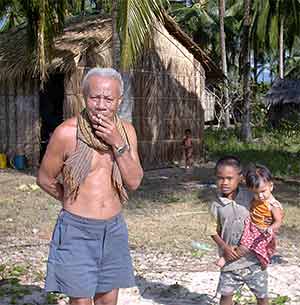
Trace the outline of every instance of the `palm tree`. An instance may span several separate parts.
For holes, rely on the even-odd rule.
[[[15,12],[17,16],[22,17],[22,21],[26,21],[30,49],[36,53],[37,60],[36,67],[36,72],[40,77],[42,85],[46,77],[46,61],[50,58],[52,42],[55,36],[63,29],[65,17],[68,12],[77,12],[79,6],[83,11],[85,0],[2,0],[0,3],[0,16],[11,16],[11,12]],[[152,24],[161,18],[161,9],[163,5],[168,4],[168,0],[113,0],[111,3],[112,8],[113,32],[113,45],[118,44],[118,32],[120,35],[120,39],[122,47],[121,52],[121,68],[124,69],[128,67],[133,63],[142,47],[147,35],[151,34]],[[115,53],[114,59],[116,67],[120,66],[117,61],[120,55]],[[109,1],[104,0],[105,4],[110,5]],[[118,47],[113,49],[118,50]]]
[[[133,64],[144,45],[145,39],[151,36],[151,32],[156,22],[162,20],[162,15],[161,10],[164,6],[169,4],[168,0],[112,0],[112,18],[113,26],[115,23],[117,28],[113,27],[113,45],[118,44],[117,40],[118,40],[117,34],[118,32],[121,46],[120,66],[121,70],[125,70]],[[114,55],[114,59],[118,56]]]
[[[211,54],[213,58],[218,53],[217,49],[219,44],[217,40],[219,36],[218,32],[219,32],[218,18],[217,14],[218,8],[216,2],[212,1],[200,0],[199,2],[192,5],[193,6],[179,5],[170,8],[170,15],[175,17],[176,22],[180,25],[183,30],[191,36],[195,42],[199,44],[204,49]]]
[[[224,25],[225,7],[225,0],[219,0],[219,13],[220,33],[220,42],[221,58],[223,74],[224,74],[226,78],[225,77],[224,96],[224,100],[223,104],[225,105],[225,128],[229,128],[230,122],[229,110],[228,99],[228,90],[227,75],[228,77],[227,68],[227,61],[225,35]]]
[[[36,74],[40,76],[42,85],[46,77],[46,72],[45,68],[46,64],[46,58],[50,56],[50,50],[54,38],[63,28],[66,6],[67,2],[60,0],[42,0],[38,1],[24,0],[15,0],[11,1],[5,0],[0,2],[0,14],[4,20],[11,20],[12,13],[17,17],[13,20],[17,22],[8,22],[3,26],[6,30],[21,23],[25,23],[27,28],[28,48],[36,54]]]
[[[300,1],[296,0],[264,0],[266,1],[255,0],[254,5],[254,11],[259,13],[256,15],[257,21],[257,28],[254,29],[261,47],[269,52],[270,50],[276,53],[279,49],[278,69],[280,78],[284,78],[284,65],[286,49],[290,52],[297,36],[300,32]]]
[[[251,13],[252,4],[252,0],[244,0],[244,11],[243,28],[241,41],[240,62],[240,75],[242,83],[243,89],[243,115],[241,135],[243,140],[249,143],[252,139],[251,129],[250,122],[250,80],[250,54],[249,49],[250,45],[249,43],[250,39]]]

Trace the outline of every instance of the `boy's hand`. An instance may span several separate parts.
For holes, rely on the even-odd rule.
[[[236,252],[234,248],[235,247],[229,246],[228,245],[223,248],[225,260],[227,261],[231,261],[239,259],[240,257]]]

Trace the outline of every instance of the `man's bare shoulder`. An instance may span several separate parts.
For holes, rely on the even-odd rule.
[[[56,140],[65,140],[76,137],[77,123],[77,119],[76,117],[72,117],[72,118],[66,120],[57,127],[54,131],[53,138]]]

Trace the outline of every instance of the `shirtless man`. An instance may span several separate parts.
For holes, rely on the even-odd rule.
[[[58,217],[50,245],[45,288],[48,291],[64,293],[70,297],[70,304],[79,305],[117,305],[118,289],[134,286],[134,280],[133,269],[128,244],[128,233],[126,224],[121,213],[122,203],[126,201],[127,197],[126,189],[131,190],[137,189],[143,177],[143,171],[141,167],[137,151],[137,140],[135,130],[130,123],[119,119],[116,113],[122,100],[123,90],[123,82],[119,73],[112,69],[93,68],[85,77],[83,81],[83,93],[85,100],[86,108],[79,116],[67,120],[57,127],[50,140],[38,174],[37,182],[40,187],[53,197],[62,202],[63,207]],[[62,175],[62,184],[57,178]]]

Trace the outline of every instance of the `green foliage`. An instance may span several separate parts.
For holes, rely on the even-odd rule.
[[[299,161],[300,155],[300,133],[293,130],[289,132],[282,130],[273,130],[269,131],[262,127],[260,128],[254,128],[253,133],[255,140],[251,143],[245,143],[241,141],[238,136],[239,132],[237,129],[223,130],[219,130],[207,129],[205,132],[205,142],[209,157],[215,159],[225,155],[237,155],[245,165],[250,162],[255,162],[263,164],[270,168],[270,169],[275,176],[300,175],[300,165]]]
[[[120,1],[114,0],[117,1],[118,21],[118,32],[120,33],[121,47],[121,64],[123,69],[126,69],[132,65],[139,53],[144,48],[145,39],[151,36],[151,31],[157,20],[162,20],[161,8],[168,4],[168,0],[124,0]]]
[[[271,305],[283,305],[288,304],[286,303],[290,301],[290,299],[288,296],[284,296],[278,295],[276,298],[271,301]]]
[[[52,293],[48,293],[47,296],[47,304],[52,304],[50,305],[54,304],[57,304],[59,299],[59,296],[56,294]]]

